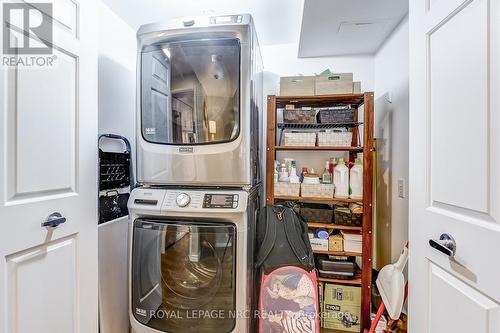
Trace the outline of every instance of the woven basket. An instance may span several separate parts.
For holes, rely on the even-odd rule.
[[[327,223],[331,223],[333,218],[333,208],[326,204],[317,204],[301,203],[300,214],[304,219],[305,221],[310,222]]]
[[[334,208],[334,223],[339,225],[350,226],[362,226],[362,214],[354,214],[346,207],[338,207],[338,206]]]
[[[309,110],[296,109],[290,110],[286,110],[286,108],[283,112],[283,118],[285,123],[299,123],[312,124],[316,123],[316,110],[313,109]]]
[[[301,195],[303,197],[308,197],[329,198],[333,198],[334,191],[334,187],[335,188],[333,184],[302,184],[302,188]]]
[[[278,183],[274,183],[274,195],[277,196],[291,196],[298,197],[300,193],[300,183],[279,182]]]
[[[284,135],[284,145],[287,146],[315,146],[316,142],[316,133],[312,132],[285,132]]]
[[[352,146],[352,132],[318,132],[317,136],[318,138],[318,146]]]
[[[331,108],[329,109],[320,109],[318,113],[317,118],[319,123],[350,123],[354,122],[354,109],[350,108]]]

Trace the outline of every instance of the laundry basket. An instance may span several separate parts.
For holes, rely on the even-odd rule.
[[[338,147],[351,146],[352,144],[352,136],[353,136],[352,132],[348,131],[340,132],[342,131],[330,131],[328,132],[318,132],[317,136],[318,140],[318,146],[340,146]]]

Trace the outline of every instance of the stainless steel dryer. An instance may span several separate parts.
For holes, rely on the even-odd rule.
[[[254,235],[258,198],[257,191],[210,189],[151,189],[137,188],[132,192],[129,207],[131,222],[130,271],[130,317],[132,333],[166,332],[175,333],[193,332],[200,333],[223,333],[234,332],[243,333],[252,331],[252,314]]]
[[[185,185],[254,186],[260,183],[262,171],[260,139],[263,135],[261,118],[262,108],[262,59],[251,15],[231,15],[229,16],[205,17],[144,25],[138,31],[138,75],[137,162],[138,181],[143,184],[166,185]]]

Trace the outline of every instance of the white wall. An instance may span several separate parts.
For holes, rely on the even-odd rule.
[[[135,76],[136,48],[135,31],[104,4],[100,4],[99,17],[99,37],[98,80],[99,134],[106,133],[113,133],[127,137],[131,142],[133,151],[135,143]],[[125,217],[99,226],[99,288],[100,332],[104,333],[123,332],[128,332],[129,328],[128,307],[127,263],[128,253],[128,219]],[[119,142],[103,140],[101,146],[108,151],[123,151],[123,147]]]
[[[109,8],[102,3],[99,15],[100,29],[98,44],[99,48],[98,73],[99,85],[98,89],[99,123],[99,133],[111,133],[123,135],[131,141],[133,148],[135,144],[135,119],[136,71],[136,32]]]
[[[375,97],[375,135],[378,147],[377,157],[377,197],[375,239],[376,255],[375,260],[377,268],[397,259],[401,249],[408,238],[408,173],[409,165],[408,156],[409,143],[408,139],[409,121],[408,115],[409,107],[409,63],[408,18],[405,18],[377,52],[374,59]],[[398,196],[398,179],[402,179],[405,183],[404,199]]]
[[[353,72],[354,76],[354,81],[362,81],[362,91],[370,91],[374,89],[374,57],[371,55],[358,55],[326,57],[298,58],[298,43],[289,44],[271,45],[262,47],[262,52],[265,72],[268,74],[267,81],[267,89],[264,93],[271,94],[279,94],[279,76],[289,76],[301,74],[308,75],[318,74],[328,68],[333,72]]]
[[[354,76],[354,81],[361,81],[362,85],[362,91],[374,91],[374,59],[373,55],[359,55],[328,57],[297,58],[299,44],[281,44],[275,45],[265,46],[261,48],[264,62],[264,88],[263,86],[265,100],[264,107],[264,115],[266,115],[267,109],[267,95],[279,95],[279,86],[280,76],[309,75],[319,74],[324,70],[328,68],[333,72],[352,72]],[[328,152],[314,153],[314,159],[309,152],[278,152],[277,156],[278,160],[282,160],[287,157],[296,158],[299,172],[303,166],[310,168],[313,167],[316,172],[322,173],[325,161],[332,157],[341,157],[348,158],[348,153],[337,152],[337,153]]]

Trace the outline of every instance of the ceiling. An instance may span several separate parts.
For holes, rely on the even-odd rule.
[[[300,25],[304,0],[102,0],[106,4],[136,31],[142,24],[161,21],[167,21],[174,18],[231,14],[249,13],[253,16],[261,45],[266,45],[298,43],[300,32]]]
[[[305,0],[304,5],[298,57],[314,57],[357,54],[374,54],[398,24],[406,15],[408,11],[408,0]]]
[[[253,15],[261,46],[281,44],[299,44],[298,57],[315,57],[357,54],[374,54],[408,11],[408,0],[101,0],[107,5],[135,30],[142,24],[186,17],[249,13]]]

